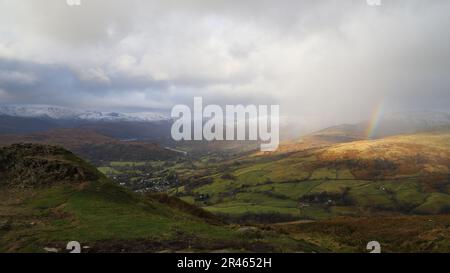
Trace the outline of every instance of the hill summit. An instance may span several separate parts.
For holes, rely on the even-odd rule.
[[[9,186],[23,188],[56,184],[59,183],[80,183],[86,181],[92,181],[102,178],[102,174],[70,152],[60,147],[36,144],[15,144],[8,146],[0,147],[0,186]]]

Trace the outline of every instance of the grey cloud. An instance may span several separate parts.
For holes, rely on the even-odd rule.
[[[126,107],[140,109],[147,106],[169,109],[173,104],[191,102],[193,96],[202,95],[208,103],[226,104],[279,103],[283,113],[297,119],[301,124],[314,123],[323,125],[335,123],[356,121],[367,117],[376,105],[384,104],[385,108],[399,111],[413,109],[446,110],[450,104],[450,38],[447,34],[450,27],[450,2],[441,0],[431,1],[410,0],[384,1],[381,7],[369,7],[364,0],[335,1],[331,0],[290,1],[254,0],[239,1],[235,0],[194,1],[157,0],[84,0],[81,7],[69,7],[59,0],[32,1],[20,0],[0,0],[0,99],[18,103],[40,103],[49,99],[56,104],[109,108]]]
[[[138,90],[145,92],[151,93],[154,98],[160,97],[167,88],[167,82],[160,81],[156,81],[146,78],[117,74],[109,75],[110,80],[105,82],[80,78],[77,72],[65,65],[41,64],[30,62],[0,59],[0,88],[9,94],[10,100],[5,102],[14,103],[33,103],[42,104],[44,103],[76,106],[79,98],[84,96],[95,97],[100,99],[119,93],[125,93]],[[33,75],[33,81],[28,80],[29,75]],[[102,108],[106,105],[98,105]]]

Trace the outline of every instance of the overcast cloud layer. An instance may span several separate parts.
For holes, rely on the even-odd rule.
[[[448,110],[450,103],[450,0],[383,0],[380,7],[368,6],[365,0],[325,1],[210,0],[206,1],[182,0],[178,1],[82,0],[82,6],[68,6],[65,0],[0,0],[0,103],[26,103],[51,104],[101,110],[137,110],[147,109],[170,110],[175,103],[192,103],[193,96],[204,96],[205,103],[258,104],[280,104],[282,115],[296,120],[298,125],[306,128],[365,119],[376,105],[382,104],[387,111],[420,110]]]

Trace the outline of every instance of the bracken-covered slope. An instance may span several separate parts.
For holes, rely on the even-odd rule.
[[[321,251],[322,249],[301,240],[295,240],[276,232],[225,226],[217,218],[206,212],[173,197],[136,195],[118,186],[109,181],[93,167],[64,149],[45,145],[28,144],[8,146],[0,149],[0,252],[26,252],[65,251],[66,244],[70,241],[79,241],[83,247],[83,251],[97,252],[196,251],[230,250],[241,251]]]

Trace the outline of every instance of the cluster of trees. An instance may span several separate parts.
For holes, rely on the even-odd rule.
[[[253,224],[267,224],[274,223],[287,222],[299,220],[299,217],[294,216],[294,215],[276,212],[255,213],[251,212],[247,212],[245,213],[236,215],[224,214],[216,214],[220,217],[229,223],[233,223],[246,225]]]
[[[299,203],[316,204],[326,206],[349,206],[354,205],[354,202],[349,195],[350,187],[344,187],[341,192],[322,192],[306,194],[299,198]]]

